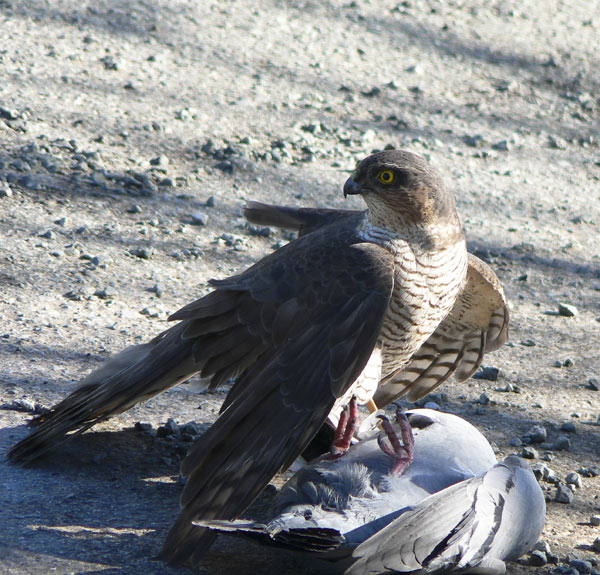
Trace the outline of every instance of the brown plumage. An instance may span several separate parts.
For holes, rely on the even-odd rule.
[[[434,170],[422,158],[408,152],[389,150],[364,159],[344,186],[344,194],[361,194],[370,209],[362,213],[320,212],[321,224],[300,223],[307,233],[232,278],[212,282],[214,291],[170,316],[180,322],[147,344],[125,350],[84,381],[84,385],[36,421],[38,428],[8,453],[13,461],[29,462],[67,437],[160,392],[199,371],[214,386],[232,377],[237,379],[216,422],[191,448],[181,468],[188,480],[181,499],[182,510],[165,543],[161,557],[172,562],[193,561],[202,554],[212,537],[190,523],[194,519],[231,519],[240,515],[279,469],[289,464],[312,438],[334,406],[356,393],[370,399],[379,384],[393,385],[418,351],[451,311],[466,279],[468,264],[465,244],[453,197]]]
[[[408,394],[408,399],[414,401],[428,394],[453,375],[459,382],[470,378],[481,364],[484,354],[498,349],[508,340],[509,309],[503,287],[493,270],[484,262],[472,254],[468,254],[468,267],[466,281],[450,313],[439,325],[435,331],[412,357],[409,363],[386,382],[379,386],[374,396],[375,403],[381,407],[387,405],[402,395]],[[244,211],[245,217],[252,223],[279,227],[297,231],[301,237],[323,226],[344,220],[347,226],[359,226],[365,214],[361,211],[277,206],[250,201]]]

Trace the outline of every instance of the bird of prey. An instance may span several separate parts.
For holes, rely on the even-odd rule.
[[[236,378],[216,421],[189,450],[180,470],[188,479],[181,498],[182,509],[164,544],[162,557],[170,562],[196,561],[211,541],[210,533],[191,525],[192,519],[236,519],[259,494],[276,472],[290,464],[316,433],[334,406],[344,404],[355,394],[362,403],[371,400],[380,384],[413,378],[422,369],[424,375],[434,370],[452,371],[442,352],[441,364],[430,356],[440,347],[434,341],[423,358],[417,353],[448,316],[465,286],[470,265],[453,196],[437,172],[422,157],[403,150],[385,150],[362,160],[344,186],[344,195],[361,195],[369,209],[349,221],[343,217],[317,228],[268,255],[243,272],[226,279],[211,281],[213,291],[170,316],[179,322],[148,343],[128,348],[91,373],[71,395],[33,421],[38,427],[8,453],[11,461],[28,463],[64,439],[161,392],[199,372],[213,388],[230,379]],[[461,338],[461,311],[435,340],[451,340],[455,332]],[[470,352],[471,341],[458,341],[455,365]],[[460,304],[469,317],[473,306]],[[485,340],[486,329],[479,329],[480,339]],[[430,367],[421,368],[422,361],[429,361]],[[476,349],[486,349],[481,340]]]
[[[407,419],[385,429],[392,445],[398,441],[397,434],[401,430],[405,447],[413,441],[414,458],[412,464],[400,474],[394,471],[395,461],[383,447],[384,433],[374,427],[340,459],[324,457],[301,468],[277,494],[269,519],[261,523],[247,520],[227,521],[198,521],[198,524],[218,532],[254,538],[260,542],[308,553],[313,557],[329,561],[349,575],[396,573],[458,573],[468,569],[493,575],[505,573],[504,560],[515,560],[533,547],[542,531],[545,517],[544,495],[528,465],[518,457],[510,456],[498,464],[490,444],[475,427],[457,416],[427,409],[415,409],[406,413]],[[404,430],[404,424],[413,429],[414,439]]]
[[[460,382],[471,377],[481,364],[484,353],[498,350],[508,340],[509,309],[503,288],[495,273],[484,261],[469,252],[466,280],[451,312],[428,339],[413,355],[409,363],[390,378],[381,382],[374,395],[375,406],[383,407],[406,393],[409,400],[414,401],[427,395],[452,375]],[[302,236],[324,226],[343,221],[345,225],[359,227],[365,215],[363,211],[291,207],[272,205],[252,201],[247,204],[244,213],[247,220],[255,224],[281,227],[296,231]]]

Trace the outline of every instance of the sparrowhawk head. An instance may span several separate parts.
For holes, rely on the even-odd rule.
[[[344,186],[344,195],[361,195],[376,218],[386,220],[386,212],[389,218],[400,219],[405,223],[454,222],[457,218],[453,195],[446,187],[438,173],[423,157],[404,150],[386,150],[372,155],[362,160]]]

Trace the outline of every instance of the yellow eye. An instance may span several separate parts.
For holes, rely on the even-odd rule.
[[[382,170],[376,176],[378,181],[384,184],[389,184],[393,183],[395,179],[395,175],[393,171],[391,170]]]

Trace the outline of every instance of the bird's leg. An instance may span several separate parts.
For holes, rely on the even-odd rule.
[[[371,414],[372,413],[377,412],[378,408],[376,404],[372,398],[367,402],[366,406]]]
[[[389,443],[385,441],[382,434],[378,438],[378,444],[382,451],[392,458],[393,464],[389,474],[399,477],[412,462],[414,458],[414,438],[412,433],[412,429],[405,414],[398,410],[396,414],[396,419],[401,429],[402,443],[400,441],[397,434],[389,420],[384,414],[380,416],[382,427],[387,436]]]
[[[347,452],[351,444],[352,438],[357,427],[358,415],[358,409],[356,396],[353,396],[347,406],[345,406],[341,414],[330,451],[329,459],[334,459],[342,456]]]

